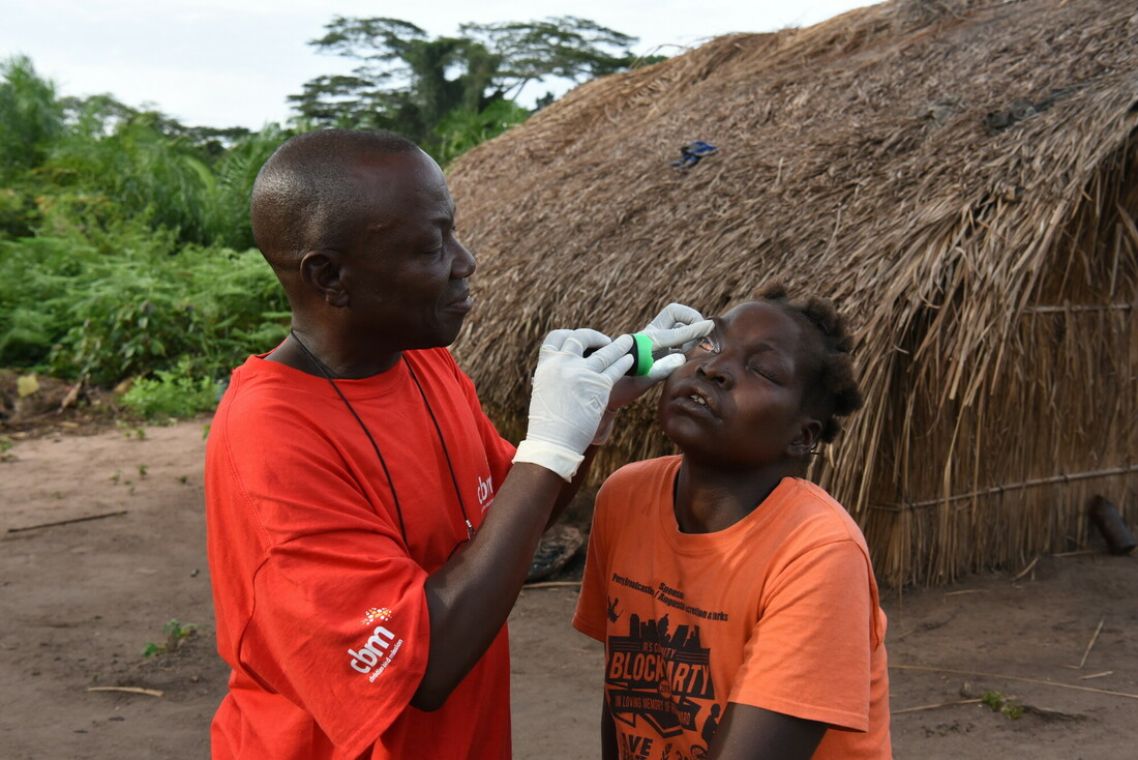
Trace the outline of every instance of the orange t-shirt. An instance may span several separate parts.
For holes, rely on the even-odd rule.
[[[219,653],[232,669],[228,692],[217,711],[211,729],[212,757],[287,760],[379,758],[471,758],[502,760],[510,756],[508,643],[505,625],[489,649],[438,711],[422,713],[409,704],[422,679],[428,657],[429,623],[423,583],[467,537],[462,508],[477,527],[508,470],[514,451],[482,413],[474,388],[445,349],[409,352],[390,370],[372,378],[336,381],[379,445],[395,485],[408,545],[404,544],[391,488],[368,438],[327,380],[254,356],[235,372],[211,426],[206,455],[207,542],[214,596]],[[411,364],[440,427],[462,496],[459,504],[435,426],[407,368]]]
[[[752,513],[724,530],[706,534],[680,533],[674,514],[673,487],[682,458],[673,456],[632,464],[611,475],[598,494],[584,580],[573,624],[582,632],[606,644],[605,696],[616,728],[620,759],[702,758],[730,701],[830,725],[813,758],[882,759],[891,757],[885,636],[886,623],[864,539],[854,520],[824,490],[805,480],[785,478]]]

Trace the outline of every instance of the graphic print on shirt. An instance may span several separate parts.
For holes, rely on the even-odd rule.
[[[495,493],[492,474],[487,474],[484,481],[482,476],[478,476],[477,496],[481,512],[484,513],[489,509],[494,499]]]
[[[715,700],[716,695],[710,668],[710,651],[700,645],[700,626],[679,625],[673,632],[669,630],[670,621],[667,614],[656,620],[643,620],[634,612],[628,616],[628,636],[608,636],[606,684],[610,710],[614,719],[635,727],[638,720],[644,720],[663,738],[675,736],[686,730],[698,732],[697,717],[704,703]]]
[[[378,620],[381,624],[375,627],[366,641],[356,649],[347,649],[350,667],[357,672],[368,676],[368,680],[374,683],[391,663],[403,645],[403,639],[396,640],[396,634],[384,626],[392,619],[392,611],[386,607],[379,608],[373,607],[365,611],[361,624],[367,627]]]
[[[675,608],[682,623],[676,624],[667,612],[660,617],[644,619],[638,612],[625,612],[620,595],[607,596],[609,623],[606,650],[606,694],[610,712],[617,723],[618,754],[621,759],[697,760],[703,757],[718,727],[723,707],[716,701],[717,695],[710,665],[711,651],[701,643],[701,623],[691,622],[694,617],[711,625],[729,620],[726,612],[705,610],[687,603],[682,591],[664,583],[651,586],[614,573],[611,578],[610,595],[619,586],[637,598],[641,593],[652,597],[654,604]],[[641,736],[620,730],[620,723],[644,733],[638,726],[645,724],[659,737]],[[627,625],[616,624],[626,619]]]

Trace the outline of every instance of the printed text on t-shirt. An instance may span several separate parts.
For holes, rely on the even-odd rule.
[[[728,621],[729,617],[728,613],[724,611],[708,611],[695,606],[686,604],[683,600],[683,593],[661,582],[656,589],[620,575],[613,572],[612,578],[613,582],[652,596],[664,604],[688,614],[712,621]]]

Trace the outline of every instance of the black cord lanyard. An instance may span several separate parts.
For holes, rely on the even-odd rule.
[[[400,500],[388,466],[379,446],[366,425],[335,381],[332,373],[304,344],[294,330],[290,330],[290,335],[312,363],[325,377],[359,425],[372,446],[386,478],[395,506],[401,535],[405,548],[409,550],[410,546],[408,540]],[[401,359],[407,367],[409,374],[418,390],[435,430],[446,461],[452,484],[467,530],[467,541],[474,537],[474,528],[467,512],[456,477],[452,460],[439,424],[422,386],[410,363],[401,354]]]

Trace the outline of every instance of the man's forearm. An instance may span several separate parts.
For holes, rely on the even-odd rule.
[[[519,463],[512,468],[474,539],[427,579],[425,589],[430,621],[430,645],[426,671],[412,702],[413,706],[426,710],[437,709],[488,648],[506,620],[524,582],[538,543],[560,494],[571,486],[550,470],[533,464]]]
[[[577,494],[582,484],[587,480],[595,454],[599,450],[599,446],[590,446],[584,454],[584,458],[572,480],[566,484],[563,480],[563,485],[552,512],[544,528],[545,531],[554,525]]]

